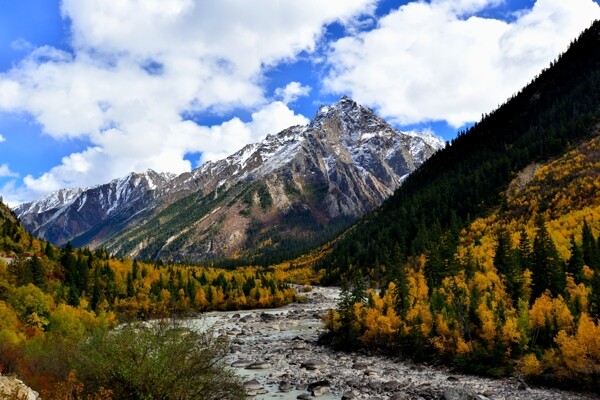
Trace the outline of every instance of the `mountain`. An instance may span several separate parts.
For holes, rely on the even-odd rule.
[[[23,204],[14,209],[26,228],[37,236],[60,245],[93,228],[109,218],[122,220],[121,225],[137,213],[143,213],[146,209],[156,207],[158,198],[171,191],[171,187],[166,188],[175,175],[165,174],[159,174],[153,171],[149,171],[142,173],[133,173],[122,179],[115,179],[109,183],[85,189],[79,188],[68,188],[57,191],[38,201]]]
[[[433,135],[398,132],[370,110],[343,96],[338,102],[330,106],[321,106],[308,125],[291,127],[277,134],[268,135],[262,142],[248,145],[226,159],[206,163],[191,172],[179,175],[159,174],[153,171],[134,173],[106,184],[84,189],[63,189],[40,200],[18,206],[15,211],[23,223],[31,232],[58,245],[71,241],[74,245],[95,247],[102,246],[117,254],[143,258],[183,260],[230,257],[253,258],[267,254],[280,258],[327,239],[378,206],[400,186],[404,178],[445,144]]]
[[[326,282],[350,284],[341,292],[339,307],[325,318],[329,333],[320,341],[355,350],[359,348],[451,364],[462,370],[499,376],[516,373],[533,381],[599,393],[600,361],[600,215],[600,21],[596,22],[572,43],[571,47],[526,87],[426,161],[382,206],[317,252]]]
[[[401,258],[426,253],[430,254],[430,283],[437,283],[448,273],[448,265],[458,233],[476,217],[485,215],[504,204],[502,194],[514,178],[529,165],[562,155],[574,145],[596,134],[596,125],[600,117],[600,53],[598,53],[600,24],[594,24],[562,55],[528,85],[501,106],[465,132],[461,132],[450,144],[426,161],[415,173],[410,175],[399,190],[383,203],[382,207],[370,215],[335,243],[333,250],[323,263],[330,281],[335,282],[348,272],[348,264],[360,267],[363,272],[372,271],[373,279],[381,279],[386,273],[376,266],[389,264],[393,253]]]

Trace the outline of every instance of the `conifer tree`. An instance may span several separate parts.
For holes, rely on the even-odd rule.
[[[585,220],[582,230],[582,244],[583,256],[585,264],[589,266],[590,268],[595,269],[600,267],[600,251],[589,226]]]
[[[578,279],[582,269],[585,263],[582,249],[575,241],[574,235],[572,235],[570,241],[571,248],[570,246],[571,255],[568,262],[567,267],[567,272],[577,279]]]
[[[360,303],[364,303],[366,301],[367,297],[366,283],[364,279],[361,275],[359,269],[357,269],[354,274],[354,275],[350,292],[350,299],[352,302],[352,304]]]
[[[595,318],[600,319],[600,269],[595,269],[591,284],[591,291],[589,297],[589,301],[590,315]]]
[[[531,262],[532,252],[529,238],[526,231],[523,225],[520,230],[520,234],[516,258],[517,256],[517,263],[522,271],[527,269],[531,270]]]
[[[32,258],[29,261],[29,267],[31,271],[32,283],[40,288],[44,288],[46,284],[46,278],[44,270],[40,259],[34,254]]]
[[[126,293],[127,297],[133,297],[135,294],[134,284],[133,279],[133,275],[132,273],[128,273],[126,279]]]
[[[536,220],[536,224],[538,231],[533,244],[532,262],[533,282],[532,294],[534,299],[543,293],[548,288],[554,296],[563,294],[566,284],[566,280],[563,263],[545,225],[544,219],[540,214]]]
[[[395,301],[394,306],[396,313],[400,316],[404,318],[410,307],[409,300],[409,285],[406,270],[404,266],[400,266],[397,277],[395,281],[395,291],[394,295]]]

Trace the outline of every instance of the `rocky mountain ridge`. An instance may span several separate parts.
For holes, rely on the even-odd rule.
[[[40,200],[18,206],[15,211],[26,227],[35,234],[59,245],[71,240],[75,245],[105,246],[115,253],[140,257],[188,259],[196,260],[208,257],[228,257],[246,253],[247,247],[274,240],[280,244],[288,238],[305,235],[308,224],[313,236],[322,236],[318,230],[335,219],[344,226],[378,206],[398,188],[404,178],[436,151],[444,146],[444,142],[432,135],[399,132],[373,113],[347,97],[330,106],[321,106],[308,126],[294,126],[276,134],[268,135],[261,143],[250,144],[225,159],[207,162],[191,172],[178,175],[149,171],[138,173],[87,189],[63,189]],[[174,240],[182,248],[173,248]]]

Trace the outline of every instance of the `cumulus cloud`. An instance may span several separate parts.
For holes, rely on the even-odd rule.
[[[244,122],[236,117],[217,125],[209,126],[201,126],[191,121],[187,120],[172,124],[169,131],[165,132],[151,120],[138,119],[121,128],[110,128],[93,137],[93,142],[98,144],[83,151],[63,157],[60,165],[54,167],[39,177],[29,175],[23,178],[24,185],[19,192],[20,198],[35,198],[63,187],[78,187],[106,181],[108,176],[115,177],[124,175],[131,171],[140,171],[149,168],[159,171],[169,171],[179,173],[189,171],[192,167],[191,163],[183,157],[188,153],[202,152],[201,161],[217,160],[225,157],[240,149],[245,144],[259,141],[268,134],[278,132],[292,125],[306,124],[308,120],[303,116],[296,114],[281,102],[273,102],[254,112],[249,122]],[[129,131],[144,132],[142,136],[130,135]]]
[[[10,170],[8,164],[1,164],[0,167],[0,177],[18,177],[18,174]]]
[[[6,140],[4,136],[1,134],[0,135],[0,143],[5,141]]]
[[[399,8],[380,20],[375,29],[338,40],[332,45],[328,60],[331,69],[324,86],[333,93],[349,93],[358,101],[375,108],[384,116],[400,124],[410,124],[443,119],[456,128],[479,119],[482,113],[489,112],[521,88],[562,52],[566,50],[570,42],[595,19],[600,18],[600,7],[592,0],[537,0],[532,9],[520,11],[512,22],[478,17],[476,13],[498,4],[500,0],[434,0],[430,2],[411,2]]]
[[[67,186],[85,186],[103,182],[131,171],[151,168],[161,171],[183,172],[192,167],[184,157],[188,152],[203,152],[203,159],[210,159],[231,153],[249,142],[291,125],[304,122],[305,118],[292,112],[283,102],[269,102],[263,86],[265,72],[282,62],[291,62],[302,52],[313,52],[322,38],[325,25],[334,22],[349,24],[359,15],[372,12],[375,0],[355,0],[284,2],[273,0],[244,1],[228,0],[210,2],[195,0],[126,0],[117,2],[62,0],[61,14],[70,21],[72,47],[68,52],[46,46],[35,49],[14,68],[0,76],[0,111],[31,114],[46,133],[57,139],[82,138],[91,142],[86,150],[65,156],[60,164],[40,176],[25,176],[20,194],[25,198]],[[252,120],[247,123],[235,118],[215,126],[203,126],[185,118],[189,113],[222,114],[240,108],[253,110]],[[289,102],[306,91],[306,87],[293,85],[282,93],[281,99]]]
[[[275,91],[275,95],[280,98],[281,98],[283,103],[288,104],[293,102],[300,97],[307,96],[311,90],[311,86],[303,86],[300,82],[292,81],[283,88],[277,88]]]

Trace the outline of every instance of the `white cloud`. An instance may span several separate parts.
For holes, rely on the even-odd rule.
[[[293,61],[300,53],[314,51],[321,39],[326,24],[337,21],[349,25],[361,14],[372,12],[375,0],[353,0],[286,2],[275,0],[242,1],[238,0],[208,1],[195,0],[125,0],[117,2],[62,0],[61,14],[71,22],[72,54],[48,46],[35,49],[17,66],[0,76],[0,111],[30,113],[46,133],[57,139],[82,137],[91,143],[87,150],[65,156],[60,164],[38,177],[24,177],[21,198],[32,197],[65,186],[84,186],[100,183],[135,170],[151,168],[161,171],[182,172],[192,167],[183,157],[188,152],[204,152],[203,160],[227,154],[264,135],[304,121],[304,117],[296,115],[281,102],[268,103],[264,90],[265,72],[280,63]],[[186,112],[226,113],[237,108],[253,109],[252,121],[245,123],[236,118],[213,127],[202,126],[181,117]],[[283,98],[290,101],[307,89],[299,85],[297,93],[289,93]]]
[[[331,71],[324,84],[333,93],[349,93],[358,101],[378,109],[382,115],[400,124],[408,124],[443,119],[455,127],[480,119],[482,113],[490,112],[528,82],[562,52],[566,50],[570,42],[595,19],[600,18],[600,7],[592,0],[537,0],[532,9],[522,11],[513,22],[475,17],[473,13],[500,2],[499,0],[434,0],[430,2],[413,2],[403,6],[381,19],[376,29],[335,41],[328,59]]]
[[[22,38],[18,38],[18,39],[13,41],[10,45],[11,48],[15,50],[28,51],[32,51],[35,47],[33,44],[26,40]]]
[[[246,144],[258,141],[270,133],[276,133],[292,125],[305,124],[309,121],[303,116],[296,114],[281,102],[273,102],[252,114],[252,120],[246,123],[237,118],[210,127],[200,126],[190,121],[182,121],[172,124],[169,131],[165,132],[151,120],[140,119],[126,125],[124,130],[117,128],[107,129],[92,139],[98,146],[90,147],[81,152],[71,154],[63,158],[60,164],[38,177],[26,176],[23,180],[24,186],[12,196],[21,200],[36,198],[63,187],[85,187],[93,183],[106,182],[108,177],[120,177],[131,171],[141,171],[149,168],[159,171],[185,172],[190,170],[192,166],[184,157],[186,153],[202,152],[202,161],[221,159],[238,150]],[[128,131],[143,132],[143,135],[130,135]]]
[[[18,177],[18,174],[10,170],[9,166],[5,163],[0,165],[0,178],[11,177]]]
[[[6,141],[5,137],[1,134],[0,135],[0,143]]]
[[[283,103],[288,104],[293,102],[299,98],[299,97],[306,96],[310,93],[312,87],[308,86],[303,86],[300,82],[292,81],[283,88],[277,88],[275,91],[275,95],[280,98],[281,98]]]

